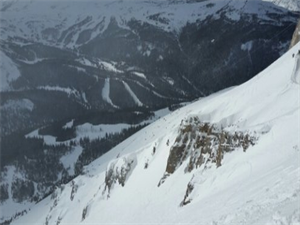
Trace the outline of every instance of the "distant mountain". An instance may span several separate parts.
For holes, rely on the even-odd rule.
[[[299,11],[300,9],[300,2],[296,0],[264,0],[267,1],[271,2],[279,6],[283,7],[292,11]]]
[[[7,75],[1,77],[3,85],[1,103],[5,120],[1,120],[1,131],[5,134],[31,126],[43,125],[49,121],[65,119],[84,114],[88,111],[111,110],[130,108],[157,108],[207,95],[226,87],[239,84],[251,78],[280,56],[288,47],[299,13],[282,8],[283,2],[249,1],[236,0],[208,1],[47,1],[34,0],[36,1],[1,1],[1,40],[0,47],[2,58],[11,60],[0,66]],[[26,121],[19,117],[20,123],[16,123],[7,117],[11,112],[5,104],[25,100],[31,102],[34,107],[32,112],[22,110],[28,117]],[[55,112],[47,107],[55,104]]]
[[[300,116],[299,94],[300,86],[300,55],[296,53],[300,47],[299,42],[295,47],[254,78],[239,86],[216,93],[178,110],[159,120],[140,131],[85,168],[84,174],[65,185],[58,186],[53,194],[40,202],[27,213],[11,224],[68,224],[73,223],[92,224],[133,223],[137,224],[150,223],[156,224],[171,223],[216,224],[296,224],[300,222],[299,162],[300,146],[299,138],[300,134],[299,124]]]

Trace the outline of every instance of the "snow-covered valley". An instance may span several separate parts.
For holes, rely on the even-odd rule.
[[[300,224],[300,218],[300,112],[300,87],[298,82],[300,74],[298,69],[300,42],[265,70],[249,81],[239,86],[216,93],[179,109],[164,117],[138,132],[86,167],[84,174],[79,176],[69,183],[58,187],[53,194],[37,204],[25,215],[16,220],[11,224],[113,224],[117,223],[130,224],[268,224]],[[221,143],[233,143],[217,139],[205,150],[204,145],[196,145],[191,132],[183,142],[177,139],[183,130],[195,130],[195,135],[208,138],[213,134],[223,133],[226,141],[232,135],[253,137],[253,142],[248,140],[247,148],[237,145],[229,151],[224,150]],[[180,142],[185,144],[184,151],[187,155],[183,157],[175,157],[171,163],[175,169],[171,173],[168,169],[171,156]],[[185,170],[197,152],[203,155],[204,162],[190,170]],[[221,162],[219,166],[213,161],[213,156],[222,153]],[[215,127],[210,131],[202,126],[201,122]],[[177,156],[183,153],[177,150]],[[244,137],[241,143],[246,143]],[[163,177],[165,182],[160,182]]]

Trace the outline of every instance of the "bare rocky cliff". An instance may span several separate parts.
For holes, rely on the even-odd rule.
[[[294,33],[291,41],[290,48],[291,48],[297,44],[300,40],[300,20],[299,20]]]

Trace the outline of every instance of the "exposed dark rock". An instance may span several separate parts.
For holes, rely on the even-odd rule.
[[[78,185],[73,181],[75,180],[71,181],[71,185],[72,189],[71,191],[70,200],[73,201],[75,195],[78,189]]]
[[[188,163],[185,169],[186,172],[190,172],[210,162],[214,164],[219,168],[222,164],[222,160],[225,154],[236,149],[242,148],[244,152],[251,146],[255,144],[256,138],[249,135],[248,133],[238,132],[231,133],[216,125],[202,122],[196,117],[191,117],[182,123],[181,128],[174,144],[172,145],[168,159],[165,174],[159,184],[163,183],[167,177],[175,171],[184,161],[188,160]]]
[[[180,204],[180,206],[184,206],[188,204],[193,200],[189,199],[189,195],[190,195],[194,188],[194,186],[190,181],[187,186],[186,192],[183,200]]]
[[[291,48],[297,44],[300,40],[300,20],[299,20],[295,30],[291,41],[290,48]]]
[[[110,193],[114,185],[114,184],[118,183],[122,186],[125,186],[125,183],[134,167],[135,167],[135,163],[136,163],[134,159],[129,157],[129,158],[123,157],[125,158],[118,159],[110,164],[106,172],[105,179],[105,185],[103,193],[107,192],[107,197],[110,197]]]

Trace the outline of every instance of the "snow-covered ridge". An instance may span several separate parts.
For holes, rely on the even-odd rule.
[[[135,20],[148,23],[153,25],[168,32],[179,32],[188,22],[192,23],[198,20],[203,20],[209,16],[220,17],[220,11],[224,9],[229,9],[225,14],[230,20],[239,20],[242,14],[254,14],[261,18],[274,22],[274,19],[267,15],[278,12],[278,8],[282,10],[291,8],[296,11],[300,11],[298,0],[279,1],[247,0],[227,0],[189,1],[188,5],[186,1],[150,1],[144,0],[132,1],[45,1],[36,0],[36,1],[0,1],[1,13],[1,39],[7,39],[10,37],[20,37],[37,42],[60,46],[61,47],[66,46],[71,48],[87,42],[106,30],[112,20],[116,21],[119,26],[129,30],[128,21]],[[89,38],[83,38],[85,32],[91,33]]]
[[[293,58],[300,48],[300,42],[295,47],[257,76],[240,86],[211,95],[176,111],[150,125],[134,135],[86,167],[84,175],[78,177],[72,182],[57,189],[55,196],[44,199],[26,215],[12,224],[39,224],[60,222],[89,224],[94,223],[153,223],[157,224],[168,223],[221,224],[275,224],[280,221],[284,224],[299,224],[300,181],[299,177],[300,169],[299,161],[300,155],[300,104],[299,100],[300,86],[296,81],[300,75],[294,68],[299,56]],[[203,122],[213,124],[230,133],[240,132],[259,135],[256,144],[248,146],[246,153],[241,147],[225,154],[219,167],[213,164],[204,164],[186,172],[190,160],[183,160],[159,188],[158,183],[165,172],[171,148],[176,142],[182,123],[190,118],[197,118]],[[193,141],[192,133],[186,137]]]

